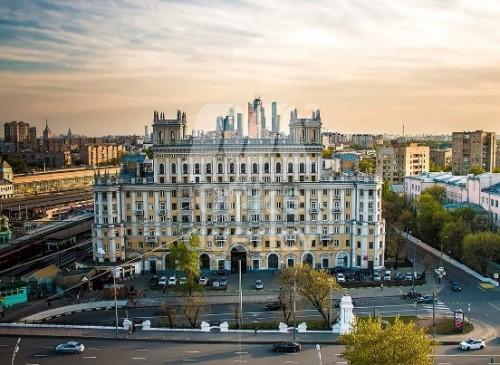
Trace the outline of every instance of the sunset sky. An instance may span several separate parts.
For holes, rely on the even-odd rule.
[[[482,129],[500,132],[500,2],[483,0],[417,1],[271,1],[267,0],[235,1],[99,1],[2,0],[0,4],[0,121],[25,120],[42,128],[46,116],[55,133],[65,133],[70,126],[74,132],[91,135],[142,133],[155,108],[173,116],[178,108],[188,113],[189,129],[214,129],[216,115],[225,113],[232,105],[246,113],[246,103],[259,94],[266,104],[278,100],[283,114],[282,125],[288,125],[288,108],[295,105],[301,114],[309,114],[312,108],[321,108],[325,129],[348,133],[400,133],[403,122],[408,133],[448,133],[454,130]]]

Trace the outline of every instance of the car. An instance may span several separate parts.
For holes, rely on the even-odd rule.
[[[374,273],[373,276],[373,280],[376,281],[381,281],[381,277],[379,273]]]
[[[180,286],[181,285],[185,285],[187,282],[187,278],[185,277],[181,277],[179,281]]]
[[[479,339],[475,339],[471,338],[472,339],[465,340],[461,342],[458,346],[459,349],[467,351],[471,350],[482,349],[485,347],[485,343],[483,340]]]
[[[200,285],[205,285],[203,286],[207,285],[208,279],[207,277],[203,276],[202,275],[199,279],[199,281],[198,281]]]
[[[404,278],[404,277],[403,273],[399,272],[395,272],[394,277],[395,280],[403,280]]]
[[[337,272],[336,278],[337,282],[342,283],[344,283],[346,281],[345,276],[344,274],[339,272],[338,274]]]
[[[167,278],[164,276],[162,276],[158,282],[159,287],[160,286],[164,286],[167,285]]]
[[[83,344],[75,341],[68,341],[70,342],[63,343],[56,346],[55,349],[56,353],[71,353],[75,354],[83,352],[85,348]]]
[[[392,280],[391,271],[387,270],[389,271],[386,271],[383,277],[384,282],[385,281],[389,281]]]
[[[411,272],[407,272],[405,275],[404,280],[409,281],[413,280],[414,278],[414,277]]]
[[[227,286],[228,280],[227,282],[227,277],[221,277],[223,278],[219,279],[220,286]]]
[[[462,291],[462,287],[461,286],[458,282],[454,281],[451,284],[451,289],[454,291],[459,292],[457,291]]]
[[[262,280],[259,279],[255,281],[255,289],[259,290],[264,288],[264,284]]]
[[[220,285],[220,284],[219,280],[213,280],[211,284],[212,287],[219,287]]]
[[[296,353],[301,351],[301,346],[299,343],[295,342],[283,342],[279,343],[273,344],[273,351],[276,352]]]
[[[437,300],[431,295],[426,295],[424,296],[418,297],[416,301],[420,304],[431,304]]]
[[[170,276],[168,280],[168,284],[169,286],[173,286],[177,284],[177,280],[175,276]]]
[[[269,311],[278,310],[282,308],[282,306],[280,302],[278,301],[274,302],[268,303],[264,306],[264,310],[266,311]]]

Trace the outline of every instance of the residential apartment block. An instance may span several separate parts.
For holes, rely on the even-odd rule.
[[[452,149],[450,148],[433,148],[431,149],[430,150],[430,161],[431,161],[437,166],[443,168],[446,166],[451,166],[452,162]]]
[[[395,184],[402,184],[406,176],[414,176],[424,172],[429,171],[429,165],[430,161],[429,154],[429,147],[425,145],[420,145],[416,143],[411,143],[407,145],[403,145],[381,146],[376,149],[376,171],[377,175],[381,176],[384,181],[388,181]]]
[[[495,132],[487,132],[479,130],[472,132],[453,132],[452,137],[452,172],[456,175],[464,175],[469,173],[470,168],[475,167],[481,167],[487,172],[493,172],[495,164],[496,145]]]
[[[384,267],[385,223],[381,216],[381,199],[382,179],[372,175],[358,175],[336,174],[322,165],[321,118],[319,109],[309,118],[299,118],[295,109],[290,116],[290,135],[283,138],[242,138],[214,139],[186,135],[186,115],[178,112],[176,119],[166,119],[155,112],[153,122],[153,160],[149,161],[144,155],[125,155],[120,176],[97,176],[94,188],[95,200],[95,222],[93,228],[94,261],[102,264],[137,258],[131,270],[138,272],[154,272],[160,270],[172,270],[174,265],[169,258],[169,247],[179,240],[188,240],[191,235],[199,235],[201,242],[200,252],[200,267],[205,270],[225,269],[235,271],[241,259],[243,271],[275,269],[307,262],[313,267],[330,268],[336,267],[379,268]]]
[[[125,151],[125,147],[123,145],[115,144],[90,144],[82,147],[80,154],[80,160],[85,164],[91,166],[96,166],[109,163],[114,160],[118,160]]]

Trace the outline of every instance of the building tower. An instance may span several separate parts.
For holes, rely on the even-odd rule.
[[[297,113],[297,109],[291,110],[290,125],[290,133],[295,143],[308,144],[322,144],[321,135],[321,129],[322,123],[319,109],[312,112],[312,118],[298,118]]]
[[[236,120],[236,125],[237,131],[240,137],[244,136],[243,135],[243,123],[242,119],[243,115],[242,113],[237,113]]]
[[[280,117],[277,113],[277,102],[272,102],[271,106],[272,108],[272,132],[274,132],[278,133],[280,130]]]
[[[185,134],[187,125],[186,117],[186,113],[178,110],[177,113],[176,119],[165,119],[165,113],[162,112],[154,111],[153,124],[153,144],[176,144],[185,138]]]

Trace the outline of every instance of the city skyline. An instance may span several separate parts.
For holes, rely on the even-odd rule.
[[[401,133],[404,122],[406,134],[427,133],[450,133],[455,130],[486,130],[499,132],[500,54],[496,46],[500,37],[496,20],[500,14],[500,4],[493,2],[454,1],[445,3],[434,1],[398,3],[386,1],[367,4],[344,2],[289,5],[282,2],[223,2],[210,6],[195,2],[140,2],[119,1],[105,6],[101,2],[61,3],[50,1],[8,1],[0,4],[0,121],[23,120],[38,126],[47,118],[56,134],[65,133],[69,127],[85,135],[142,134],[144,125],[151,123],[151,110],[160,109],[173,116],[177,109],[186,110],[188,117],[188,129],[212,130],[215,117],[233,106],[246,117],[246,103],[259,94],[267,106],[272,100],[284,107],[297,107],[302,115],[321,107],[325,129],[348,133]],[[283,129],[287,129],[289,114],[280,109]]]

